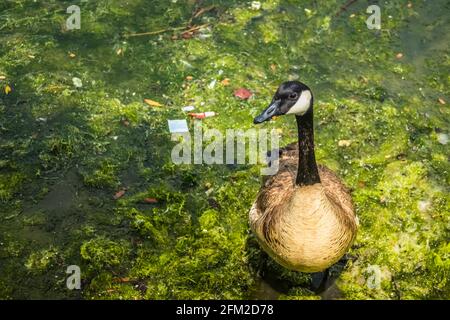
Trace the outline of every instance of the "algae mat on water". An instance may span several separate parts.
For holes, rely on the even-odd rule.
[[[450,5],[448,1],[375,1],[381,8],[381,30],[366,28],[368,1],[358,0],[345,10],[339,10],[346,1],[267,0],[256,3],[228,0],[145,1],[141,0],[57,1],[7,0],[0,3],[0,298],[139,299],[273,298],[290,299],[450,299],[449,130],[449,27]],[[361,225],[358,237],[332,290],[319,296],[309,290],[310,275],[286,271],[264,255],[249,232],[247,214],[261,183],[259,165],[174,165],[171,160],[172,143],[166,120],[187,118],[181,107],[193,104],[198,112],[215,111],[217,116],[203,120],[203,127],[220,130],[253,128],[252,118],[268,104],[277,85],[288,79],[301,79],[315,91],[316,158],[337,172],[350,187]],[[279,129],[283,145],[296,140],[295,122],[287,116],[264,126]],[[66,289],[66,269],[72,264],[81,267],[81,290]],[[81,29],[66,30],[67,8],[74,4],[80,7]],[[247,101],[236,98],[233,93],[238,88],[248,88],[253,94]]]

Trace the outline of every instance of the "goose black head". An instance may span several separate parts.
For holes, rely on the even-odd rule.
[[[290,114],[301,116],[308,112],[311,108],[313,99],[312,93],[308,86],[298,81],[289,81],[281,84],[277,90],[268,108],[267,108],[258,116],[254,119],[254,123],[258,124],[271,119],[275,116]]]

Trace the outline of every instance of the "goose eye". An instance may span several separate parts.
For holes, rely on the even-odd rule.
[[[291,93],[289,96],[290,99],[297,99],[298,95],[297,93]]]

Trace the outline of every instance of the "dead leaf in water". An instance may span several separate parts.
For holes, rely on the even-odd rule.
[[[250,98],[253,95],[252,92],[247,89],[243,88],[238,88],[234,93],[235,97],[237,97],[241,99],[246,100]]]
[[[189,31],[182,33],[182,35],[181,35],[183,39],[189,39],[193,37],[194,33]]]
[[[8,94],[12,92],[12,88],[8,85],[6,85],[4,89],[5,94]]]
[[[143,200],[145,203],[152,204],[158,203],[158,200],[154,198],[146,198]]]
[[[369,83],[368,82],[368,79],[365,77],[361,75],[360,77],[360,81],[365,84]]]
[[[144,102],[150,106],[155,107],[162,107],[163,105],[153,100],[149,99],[144,99]]]
[[[122,197],[123,197],[126,192],[126,190],[124,189],[121,190],[115,193],[114,198],[116,200]]]
[[[338,146],[341,147],[349,147],[351,145],[352,141],[350,140],[341,140],[338,142]]]

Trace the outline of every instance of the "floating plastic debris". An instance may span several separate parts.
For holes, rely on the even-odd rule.
[[[216,116],[216,113],[214,112],[204,112],[202,113],[189,113],[188,115],[194,118],[198,119],[202,119],[210,117],[212,117]]]
[[[205,28],[203,27],[198,30],[197,38],[201,39],[202,40],[208,39],[208,38],[212,37],[211,30],[212,29],[207,27]]]
[[[209,38],[213,35],[206,33],[200,33],[197,37],[202,40],[204,40]]]
[[[424,212],[429,210],[431,206],[431,202],[427,200],[422,200],[418,202],[418,207],[419,211]]]
[[[448,143],[449,139],[448,135],[444,133],[439,133],[438,135],[437,133],[437,138],[438,142],[444,145],[446,145]]]
[[[77,88],[81,88],[82,86],[82,80],[80,78],[74,77],[72,79],[73,85]]]
[[[184,60],[180,60],[180,61],[185,67],[189,68],[193,68],[192,64],[191,64],[188,62]]]
[[[212,80],[208,86],[209,89],[213,89],[215,86],[217,82],[216,80]]]
[[[182,133],[189,132],[187,121],[183,119],[184,120],[168,120],[169,130],[172,133]]]
[[[182,108],[182,111],[187,112],[193,111],[195,108],[194,106],[186,106]]]
[[[260,10],[261,8],[261,3],[258,1],[252,1],[251,5],[251,9],[254,10]]]

